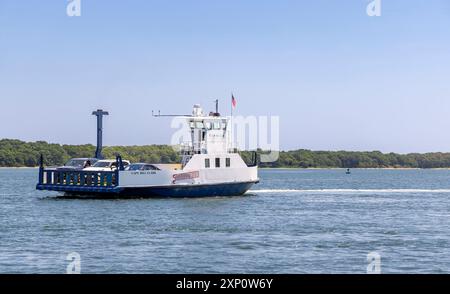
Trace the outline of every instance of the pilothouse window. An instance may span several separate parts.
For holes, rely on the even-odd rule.
[[[230,165],[230,158],[226,158],[226,167],[230,167],[231,163]]]
[[[196,124],[196,128],[202,129],[204,126],[202,122],[197,122]]]
[[[220,158],[216,158],[215,161],[215,166],[216,168],[220,168]]]
[[[206,159],[205,160],[205,168],[210,168],[210,159],[208,158]]]

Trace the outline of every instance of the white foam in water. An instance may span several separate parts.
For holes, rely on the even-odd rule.
[[[450,189],[263,189],[261,190],[250,190],[249,193],[309,193],[340,193],[344,194],[351,193],[450,193]]]

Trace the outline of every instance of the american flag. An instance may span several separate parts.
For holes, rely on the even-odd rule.
[[[232,102],[232,107],[235,108],[236,108],[237,103],[235,97],[234,99],[234,95],[232,95],[231,104]]]

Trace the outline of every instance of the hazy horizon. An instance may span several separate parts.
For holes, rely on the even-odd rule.
[[[169,144],[171,135],[170,120],[151,118],[151,110],[160,110],[165,113],[190,113],[193,104],[200,103],[207,111],[214,108],[213,100],[220,99],[222,114],[229,115],[231,91],[237,99],[236,115],[275,115],[280,117],[280,150],[373,151],[407,153],[450,152],[450,98],[450,3],[444,0],[420,1],[382,1],[382,16],[370,18],[366,13],[367,0],[337,1],[254,1],[143,1],[137,0],[117,3],[105,0],[81,0],[81,17],[68,17],[66,13],[67,0],[25,1],[1,0],[0,5],[0,104],[3,110],[0,116],[0,138],[68,144],[95,144],[95,119],[90,112],[101,107],[111,113],[104,121],[104,146]]]

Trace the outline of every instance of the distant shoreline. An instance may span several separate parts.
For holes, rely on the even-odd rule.
[[[273,162],[261,162],[260,167],[265,168],[314,169],[343,169],[348,168],[355,169],[359,168],[366,169],[450,169],[450,152],[418,153],[401,154],[393,153],[383,153],[379,151],[315,151],[302,149],[287,151],[279,151],[278,160]],[[0,139],[0,166],[9,168],[14,167],[30,167],[39,165],[40,155],[44,153],[44,161],[47,166],[61,166],[71,158],[84,158],[93,156],[96,148],[92,145],[72,145],[50,144],[44,141],[28,142],[11,139]],[[170,163],[179,163],[181,159],[180,154],[170,145],[145,145],[143,146],[104,146],[103,151],[104,158],[115,158],[117,154],[133,162]],[[253,151],[240,151],[240,155],[246,163],[254,163]],[[260,149],[260,155],[265,154]]]
[[[0,167],[0,169],[37,169],[40,167],[25,167],[27,166],[17,167],[12,166],[10,167]]]
[[[450,170],[450,168],[414,168],[402,167],[396,168],[392,167],[388,167],[384,168],[380,167],[378,168],[350,168],[350,170]],[[337,168],[339,167],[334,168],[330,167],[331,168],[310,168],[288,167],[278,167],[274,168],[268,167],[259,167],[259,169],[264,170],[347,170],[347,168]],[[34,167],[28,167],[24,166],[20,167],[15,167],[11,166],[13,167],[0,167],[0,170],[9,169],[36,169],[40,168],[38,166]]]
[[[450,170],[450,168],[415,168],[401,167],[397,168],[391,167],[381,168],[383,167],[379,167],[377,168],[349,168],[351,172],[351,170]],[[264,170],[266,169],[281,170],[285,169],[286,170],[347,170],[347,168],[301,168],[281,167],[273,168],[261,167],[259,168]]]

